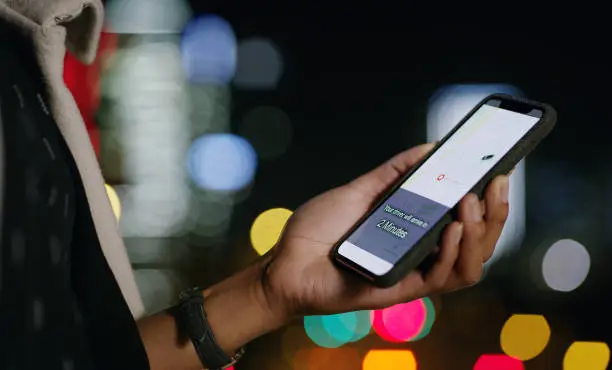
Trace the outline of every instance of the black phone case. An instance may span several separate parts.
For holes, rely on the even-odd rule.
[[[543,114],[538,124],[531,129],[470,191],[482,198],[487,185],[497,176],[507,174],[541,142],[552,130],[556,122],[557,113],[550,105],[504,94],[494,94],[485,98],[472,109],[424,158],[382,195],[380,199],[370,211],[356,223],[334,247],[332,251],[332,258],[337,265],[355,272],[365,278],[373,284],[380,287],[389,287],[394,285],[411,271],[420,267],[428,268],[420,265],[432,254],[433,249],[438,245],[443,231],[452,222],[456,219],[457,207],[452,209],[433,227],[429,230],[411,250],[402,257],[388,273],[382,276],[373,275],[356,264],[340,255],[337,248],[355,231],[357,227],[385,202],[390,195],[397,190],[406,179],[410,176],[442,145],[483,105],[490,100],[495,99],[525,103],[542,110]]]

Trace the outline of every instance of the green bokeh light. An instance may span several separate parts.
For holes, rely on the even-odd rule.
[[[304,325],[306,333],[314,343],[322,347],[331,348],[337,348],[349,342],[356,342],[362,339],[370,333],[371,330],[370,311],[357,311],[333,315],[315,316],[309,316],[304,318]]]
[[[352,313],[356,316],[356,324],[354,332],[350,342],[356,342],[366,337],[370,333],[372,328],[371,315],[371,311],[357,311]]]
[[[330,335],[325,328],[323,324],[323,316],[305,316],[304,319],[304,326],[306,333],[311,340],[316,344],[322,347],[331,348],[336,348],[340,347],[347,342],[338,340]]]
[[[430,332],[432,328],[436,318],[436,313],[434,305],[430,298],[426,297],[422,299],[425,306],[426,312],[426,318],[423,327],[418,335],[414,338],[410,340],[411,342],[420,340],[427,336]]]

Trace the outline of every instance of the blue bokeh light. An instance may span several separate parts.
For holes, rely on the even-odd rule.
[[[210,84],[228,84],[234,76],[236,71],[238,50],[236,37],[230,24],[222,18],[214,15],[206,15],[195,19],[186,26],[182,41],[182,56],[185,73],[188,79],[193,83]]]
[[[201,188],[216,191],[237,191],[247,186],[253,180],[257,166],[257,154],[249,142],[243,138],[232,134],[210,134],[202,137],[193,142],[188,154],[188,170],[194,182]]]

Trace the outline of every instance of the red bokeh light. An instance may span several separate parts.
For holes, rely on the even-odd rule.
[[[99,155],[100,149],[99,134],[95,117],[100,101],[100,77],[107,59],[111,55],[116,51],[118,40],[116,34],[106,33],[102,33],[96,60],[90,65],[83,64],[70,53],[66,53],[64,64],[64,80],[67,87],[72,94],[83,118],[90,136],[92,143],[97,154]]]
[[[474,367],[474,370],[525,370],[523,363],[519,360],[515,358],[506,355],[500,354],[488,354],[486,355],[482,355],[477,361]]]
[[[423,329],[427,318],[427,309],[422,298],[414,301],[397,305],[380,310],[373,311],[372,316],[372,325],[376,333],[383,339],[392,343],[401,343],[409,341],[417,337]]]

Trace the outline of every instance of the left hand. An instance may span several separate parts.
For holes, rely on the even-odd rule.
[[[290,317],[297,315],[327,314],[366,309],[375,309],[413,300],[428,295],[451,291],[476,284],[481,278],[484,264],[492,255],[508,214],[508,176],[503,176],[495,179],[487,188],[484,199],[480,201],[476,195],[470,194],[461,201],[459,208],[459,219],[448,226],[443,234],[437,261],[431,270],[425,275],[418,271],[413,271],[393,287],[381,289],[348,272],[339,269],[331,262],[330,253],[332,247],[368,210],[380,195],[423,157],[434,146],[423,145],[402,153],[371,172],[345,185],[327,192],[311,200],[298,209],[290,219],[278,244],[265,259],[267,266],[262,284],[266,299],[271,309],[279,315]]]

